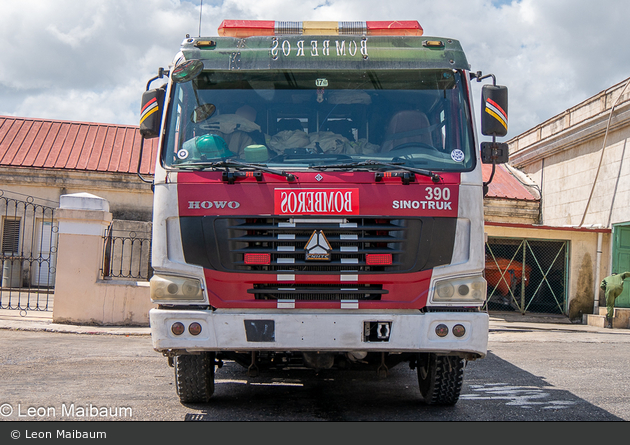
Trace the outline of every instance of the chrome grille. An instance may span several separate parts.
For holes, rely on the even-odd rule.
[[[358,271],[383,271],[388,267],[397,267],[401,265],[399,257],[404,252],[408,231],[408,220],[351,218],[345,219],[315,219],[249,218],[232,221],[227,227],[229,251],[224,253],[231,258],[232,264],[237,269],[244,268],[248,270],[273,271],[337,272],[345,270]],[[330,261],[322,260],[307,260],[305,247],[314,231],[322,230],[332,249]],[[269,254],[272,262],[268,265],[248,265],[243,261],[246,253]],[[392,264],[385,266],[367,265],[366,254],[392,254]]]

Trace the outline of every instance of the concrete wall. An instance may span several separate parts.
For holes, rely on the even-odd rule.
[[[624,81],[509,141],[510,153],[510,164],[522,170],[538,183],[542,190],[542,224],[550,226],[578,225],[610,227],[614,224],[630,221],[630,90]]]
[[[516,225],[508,226],[485,224],[485,231],[488,237],[565,241],[569,242],[569,260],[568,268],[569,280],[567,294],[568,299],[567,304],[568,311],[566,315],[573,320],[581,320],[584,313],[592,314],[597,312],[599,304],[605,306],[604,296],[600,294],[599,284],[603,278],[609,275],[610,239],[611,235],[610,230],[598,229],[579,229],[544,227],[546,226],[532,227]],[[598,267],[598,235],[602,244]]]
[[[550,156],[540,161],[520,167],[541,184],[543,191],[542,211],[544,224],[553,226],[580,225],[584,218],[584,225],[600,224],[604,226],[630,220],[630,126],[614,132],[608,135],[605,152],[602,159],[603,136],[575,145],[569,149]],[[601,158],[602,163],[597,173]]]
[[[138,282],[101,280],[100,273],[103,250],[103,236],[112,219],[108,202],[100,197],[84,193],[62,196],[58,212],[59,230],[59,237],[56,280],[53,315],[53,323],[63,323],[97,325],[122,325],[149,326],[148,312],[154,306],[150,300],[148,282]]]

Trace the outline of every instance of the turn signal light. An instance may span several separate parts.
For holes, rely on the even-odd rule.
[[[379,266],[380,265],[392,265],[392,254],[366,254],[366,264],[369,265]]]
[[[270,254],[266,253],[246,253],[244,256],[244,260],[245,264],[250,265],[269,265],[271,261]]]

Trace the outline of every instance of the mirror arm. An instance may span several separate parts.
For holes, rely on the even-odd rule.
[[[151,83],[156,80],[164,77],[169,75],[169,71],[168,70],[164,70],[164,68],[160,67],[158,70],[158,75],[152,78],[147,82],[146,88],[147,92],[150,88]]]
[[[140,151],[138,163],[137,168],[137,174],[138,176],[143,182],[153,184],[154,180],[149,180],[143,177],[141,173],[140,174],[140,169],[142,160],[144,144],[145,139],[141,137],[140,144]]]
[[[477,82],[481,82],[483,79],[490,78],[490,76],[493,80],[493,86],[496,86],[496,78],[494,74],[489,74],[484,76],[481,71],[477,71],[477,72],[475,75]]]
[[[496,167],[496,157],[493,157],[492,164],[492,171],[488,181],[484,182],[483,183],[483,194],[484,198],[487,195],[488,191],[488,187],[489,185],[492,181],[495,173]],[[497,137],[493,136],[493,144],[497,143],[496,142],[496,138]]]

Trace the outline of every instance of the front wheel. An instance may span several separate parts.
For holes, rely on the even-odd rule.
[[[418,381],[421,394],[425,402],[430,405],[455,405],[459,398],[463,381],[463,376],[464,368],[466,363],[464,359],[456,356],[441,356],[431,353],[418,354],[417,367]]]
[[[182,403],[207,403],[213,394],[214,388],[215,352],[207,352],[194,355],[182,355],[176,356],[174,360],[175,376],[175,380],[177,393]]]

